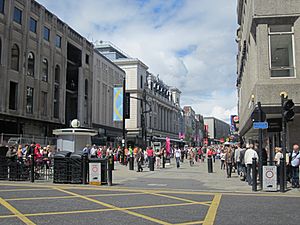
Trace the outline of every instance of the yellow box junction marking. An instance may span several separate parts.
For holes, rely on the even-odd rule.
[[[68,191],[59,188],[55,188],[55,189],[60,191],[71,195],[78,196],[81,198],[95,203],[106,207],[109,208],[113,209],[138,217],[160,224],[165,225],[171,225],[171,224],[154,218],[144,215],[131,211],[130,211],[126,209],[120,208],[113,205],[109,204],[93,199],[90,198],[85,196],[81,195]]]
[[[34,223],[25,216],[15,208],[7,202],[1,198],[0,199],[0,204],[4,206],[6,208],[13,213],[21,220],[27,225],[35,225],[35,223]]]
[[[203,225],[213,225],[214,223],[217,212],[218,207],[220,203],[222,194],[215,194],[214,198],[208,211],[205,218]]]

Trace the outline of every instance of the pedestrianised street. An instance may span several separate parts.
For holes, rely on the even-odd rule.
[[[218,224],[222,225],[231,224],[299,224],[297,208],[300,203],[300,190],[292,190],[283,194],[263,192],[252,193],[250,186],[243,182],[233,173],[232,178],[226,178],[226,172],[219,169],[221,163],[217,160],[214,166],[214,173],[207,173],[207,164],[198,162],[191,167],[186,160],[178,170],[173,163],[164,169],[150,171],[146,168],[140,173],[128,170],[125,166],[116,164],[116,168],[113,172],[113,186],[103,186],[56,184],[45,182],[30,183],[26,182],[0,182],[0,224],[5,225],[9,224],[13,225],[22,224],[79,224],[162,224]]]

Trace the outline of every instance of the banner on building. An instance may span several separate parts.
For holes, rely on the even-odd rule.
[[[115,87],[114,90],[113,108],[113,121],[123,121],[123,87]]]
[[[231,132],[233,133],[238,131],[239,119],[240,118],[236,115],[231,115]]]

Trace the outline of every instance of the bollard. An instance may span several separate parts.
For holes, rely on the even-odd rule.
[[[208,173],[213,173],[213,167],[212,158],[210,155],[207,160],[208,169]]]
[[[150,157],[149,165],[150,171],[154,171],[154,157]]]
[[[280,174],[279,172],[280,178],[279,176],[280,180],[280,192],[284,192],[285,191],[285,187],[284,174],[284,158],[280,158],[280,165],[279,170],[280,168]]]
[[[34,153],[34,149],[31,155],[31,172],[30,181],[33,183],[35,179],[35,168]]]
[[[252,158],[252,191],[257,191],[257,172],[256,168],[257,160],[256,158]]]
[[[166,159],[165,161],[165,155],[163,153],[162,158],[162,168],[165,168],[165,163]]]
[[[134,170],[134,158],[135,157],[131,156],[129,158],[129,170]]]
[[[112,186],[112,170],[114,162],[113,156],[110,156],[108,159],[108,172],[107,170],[108,175],[107,182],[108,182],[108,186]]]
[[[112,159],[112,164],[111,167],[112,165],[112,169],[113,171],[115,166],[114,163],[114,154],[111,155]]]
[[[88,183],[87,180],[87,174],[88,160],[88,156],[87,154],[83,154],[82,157],[82,184],[86,184]]]

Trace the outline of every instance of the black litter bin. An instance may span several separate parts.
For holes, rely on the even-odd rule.
[[[69,164],[70,178],[70,182],[76,184],[81,184],[82,182],[83,173],[82,164],[82,154],[80,153],[73,153],[70,155]]]
[[[0,147],[0,180],[7,180],[8,178],[8,166],[6,156],[6,152],[7,154],[8,148],[4,146],[2,147]]]
[[[65,151],[59,151],[61,152],[57,152],[54,156],[54,164],[53,179],[53,183],[70,183],[70,173],[69,168],[70,158],[71,152]]]
[[[90,160],[89,158],[89,163],[100,163],[101,165],[100,164],[101,172],[101,184],[107,184],[107,158],[91,158]]]

